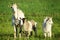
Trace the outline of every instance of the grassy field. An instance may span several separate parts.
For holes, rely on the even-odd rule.
[[[13,32],[14,32],[12,24],[12,11],[10,7],[12,4],[13,3],[17,3],[19,9],[20,9],[24,12],[27,19],[29,20],[33,19],[38,23],[37,26],[37,34],[38,32],[37,37],[32,36],[32,38],[31,36],[29,40],[50,40],[47,38],[48,39],[43,39],[45,38],[41,35],[43,35],[42,30],[42,24],[44,17],[49,16],[53,17],[53,21],[54,23],[52,28],[53,38],[52,36],[51,40],[60,40],[60,0],[0,0],[0,40],[13,40]],[[25,39],[23,36],[20,40],[25,40]],[[16,39],[19,40],[18,38]]]

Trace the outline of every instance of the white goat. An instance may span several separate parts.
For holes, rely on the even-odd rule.
[[[51,37],[52,35],[51,30],[53,22],[51,17],[46,17],[44,20],[43,25],[43,30],[45,38],[46,36]]]
[[[17,30],[16,31],[17,27],[15,26],[19,25],[20,27],[20,34],[22,30],[23,20],[21,19],[25,18],[24,13],[22,12],[23,11],[18,9],[16,4],[13,4],[11,8],[12,8],[13,12],[13,16],[12,21],[14,28],[14,38],[16,38]]]

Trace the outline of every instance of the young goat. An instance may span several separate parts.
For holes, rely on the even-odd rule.
[[[51,30],[53,22],[51,17],[46,17],[44,20],[43,25],[43,30],[45,38],[46,36],[51,37],[52,35]]]
[[[37,24],[34,20],[28,21],[25,19],[24,22],[24,31],[29,34],[27,35],[28,37],[32,35],[32,32],[34,29],[35,35],[37,35],[36,24]]]
[[[31,30],[32,32],[32,25],[30,21],[27,21],[25,18],[24,23],[24,30],[27,34],[28,38],[30,35]]]

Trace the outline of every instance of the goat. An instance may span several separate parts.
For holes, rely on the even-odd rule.
[[[47,36],[51,38],[52,34],[51,32],[52,24],[53,24],[52,17],[46,17],[44,20],[43,24],[43,28],[44,36],[46,37]]]
[[[13,12],[12,23],[14,27],[14,38],[16,38],[17,34],[17,28],[18,24],[20,28],[20,33],[22,32],[22,30],[23,20],[21,19],[25,18],[24,13],[22,12],[23,11],[17,8],[17,4],[16,3],[11,6],[13,7],[11,7]],[[21,34],[20,34],[20,35],[21,35]]]

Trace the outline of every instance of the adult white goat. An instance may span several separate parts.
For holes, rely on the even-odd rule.
[[[13,7],[11,7],[13,12],[12,23],[14,27],[14,38],[16,38],[17,34],[17,28],[18,24],[20,28],[20,33],[22,32],[22,30],[23,20],[21,19],[25,18],[24,13],[22,12],[23,11],[17,8],[17,4],[16,3],[11,6]],[[21,34],[20,34],[20,35],[21,35]]]
[[[44,20],[43,24],[43,28],[44,36],[47,37],[45,36],[51,37],[52,35],[51,31],[52,32],[51,30],[53,22],[52,19],[52,17],[46,17]]]

